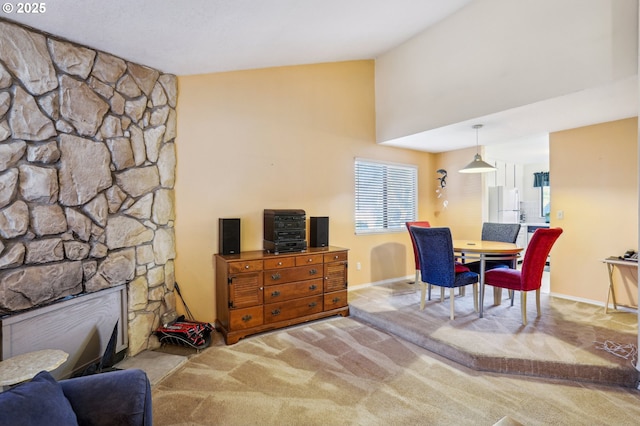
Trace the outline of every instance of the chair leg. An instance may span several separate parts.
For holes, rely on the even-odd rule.
[[[444,302],[445,298],[445,289],[444,287],[440,287],[440,301],[443,302]]]
[[[525,291],[521,291],[521,305],[522,321],[523,325],[527,325],[526,306],[527,292]]]
[[[420,275],[420,270],[416,269],[415,276],[415,282],[413,283],[417,284],[421,282]]]
[[[427,284],[428,292],[428,299],[430,302],[431,298],[431,294],[432,288],[431,284]]]
[[[460,287],[459,288],[459,295],[461,296],[465,296],[465,292],[466,286],[462,286]]]
[[[455,296],[454,298],[455,289],[456,288],[452,287],[450,289],[450,319],[453,320],[454,320],[454,304]]]
[[[475,283],[473,285],[473,292],[474,304],[474,308],[475,312],[478,312],[478,285],[479,284]]]
[[[541,314],[540,301],[540,289],[537,289],[536,292],[536,300],[537,314],[538,318]]]
[[[494,305],[497,306],[501,305],[502,289],[503,288],[497,287],[493,287],[494,299]]]
[[[512,306],[514,306],[515,291],[513,290],[509,290],[509,294],[511,305]]]
[[[425,296],[428,284],[423,282],[420,282],[421,286],[421,295],[420,310],[424,310],[425,304]]]

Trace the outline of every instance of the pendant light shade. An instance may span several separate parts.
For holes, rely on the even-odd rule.
[[[472,162],[459,171],[461,173],[478,173],[491,172],[496,170],[495,167],[482,160],[482,158],[479,152],[478,133],[479,129],[484,126],[480,124],[477,124],[472,127],[476,130],[476,153]]]

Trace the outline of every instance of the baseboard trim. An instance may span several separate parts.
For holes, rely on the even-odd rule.
[[[399,282],[400,281],[410,281],[412,284],[415,279],[415,275],[409,275],[407,276],[401,277],[382,280],[374,282],[367,283],[361,284],[348,288],[348,291],[354,291],[359,289],[366,288],[379,285],[385,285]]]
[[[552,292],[548,294],[554,297],[572,301],[579,302],[592,305],[604,307],[605,306],[605,302],[598,301],[562,294]],[[618,310],[629,312],[637,312],[638,308],[630,306],[620,305],[622,304],[617,303]]]

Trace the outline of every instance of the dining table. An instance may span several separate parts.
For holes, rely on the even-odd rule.
[[[517,244],[504,242],[483,240],[473,240],[453,239],[453,245],[454,253],[459,257],[463,264],[467,260],[480,261],[479,288],[479,317],[483,318],[484,284],[484,278],[487,260],[512,260],[515,267],[516,261],[523,249],[522,247],[518,247]],[[499,304],[498,297],[497,292],[494,292],[494,304]]]

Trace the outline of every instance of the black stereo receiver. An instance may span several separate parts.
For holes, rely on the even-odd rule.
[[[306,236],[306,214],[304,210],[295,209],[289,210],[279,209],[264,209],[264,249],[272,253],[303,251],[307,249]]]

